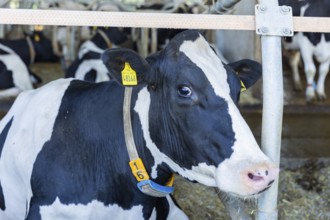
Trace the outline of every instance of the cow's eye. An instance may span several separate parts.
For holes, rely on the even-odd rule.
[[[192,89],[189,87],[185,85],[180,85],[179,87],[178,85],[178,90],[177,90],[179,95],[183,97],[190,97],[192,94]]]

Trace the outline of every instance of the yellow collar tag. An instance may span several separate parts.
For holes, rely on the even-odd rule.
[[[167,181],[166,186],[168,186],[172,187],[174,182],[174,174],[172,174],[170,179]]]
[[[135,70],[133,70],[128,62],[125,62],[125,66],[121,73],[122,73],[122,82],[124,86],[132,86],[137,85],[137,75]]]
[[[129,164],[133,174],[137,180],[139,182],[144,180],[148,180],[149,178],[149,176],[147,172],[141,159],[139,158],[134,160],[133,160],[129,162]]]
[[[240,92],[243,92],[247,90],[245,85],[244,85],[243,81],[239,81],[241,82],[241,88]]]
[[[143,193],[150,196],[157,197],[164,197],[169,194],[173,193],[174,189],[173,185],[174,179],[174,175],[172,175],[170,179],[168,181],[165,186],[161,185],[160,185],[149,179],[149,176],[147,172],[141,159],[139,158],[129,162],[129,164],[133,174],[137,180],[138,181],[137,185],[139,190]]]

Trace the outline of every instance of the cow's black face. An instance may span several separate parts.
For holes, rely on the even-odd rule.
[[[151,64],[152,69],[155,73],[156,78],[152,81],[156,89],[150,89],[150,96],[151,100],[150,107],[153,113],[149,114],[150,134],[154,142],[158,144],[160,151],[170,157],[181,167],[187,169],[191,169],[200,163],[204,163],[208,165],[216,165],[222,162],[225,158],[229,158],[233,151],[231,148],[235,139],[235,136],[231,126],[232,122],[228,110],[228,103],[222,98],[216,95],[212,86],[203,72],[195,63],[191,62],[187,56],[181,52],[175,53],[169,49],[160,54],[156,63]],[[167,138],[171,136],[175,136],[175,138]]]
[[[240,78],[248,88],[260,77],[260,65],[256,68],[250,66],[248,62],[242,61],[225,67],[206,41],[197,31],[185,31],[176,36],[164,50],[147,59],[148,64],[143,60],[136,58],[133,52],[114,50],[109,50],[103,55],[103,59],[112,77],[121,83],[122,79],[120,72],[123,68],[123,63],[128,62],[137,72],[138,81],[144,86],[138,93],[134,108],[140,119],[146,146],[154,157],[155,164],[152,168],[151,177],[157,177],[157,167],[165,163],[174,171],[187,178],[211,186],[216,186],[225,191],[244,196],[252,195],[264,189],[277,176],[277,171],[269,160],[260,150],[250,130],[236,107],[241,87]],[[253,72],[258,69],[257,74],[238,74],[234,71]]]
[[[31,37],[36,54],[35,61],[38,62],[54,62],[59,60],[59,56],[58,58],[53,52],[52,44],[50,40],[46,38],[42,32],[38,31],[34,31],[32,37]]]

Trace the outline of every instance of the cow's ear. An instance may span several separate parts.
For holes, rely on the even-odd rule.
[[[145,75],[149,70],[149,65],[144,58],[143,58],[134,51],[129,49],[119,48],[112,48],[106,50],[102,55],[102,60],[108,70],[111,77],[124,86],[134,86],[139,84],[144,83]]]
[[[247,59],[245,59],[232,63],[228,64],[230,67],[234,69],[240,79],[241,83],[241,91],[243,91],[254,85],[261,76],[262,74],[262,68],[261,64],[255,61]]]

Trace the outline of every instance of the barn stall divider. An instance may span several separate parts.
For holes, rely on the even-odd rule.
[[[259,4],[255,6],[255,16],[207,14],[179,14],[146,12],[116,12],[94,11],[50,10],[26,9],[0,9],[0,24],[27,25],[52,25],[75,26],[108,26],[125,27],[148,28],[168,28],[177,29],[186,28],[190,29],[229,30],[256,30],[256,34],[261,35],[263,91],[262,132],[261,145],[262,149],[279,167],[280,155],[283,111],[283,81],[281,51],[281,36],[292,36],[294,32],[330,32],[330,18],[302,17],[293,17],[291,8],[284,6],[278,6],[278,0],[259,0]],[[278,181],[276,181],[273,186],[268,190],[259,198],[256,216],[258,220],[266,220],[278,219],[277,205],[278,185]],[[229,8],[233,7],[239,0],[218,0],[209,13],[225,12]]]

